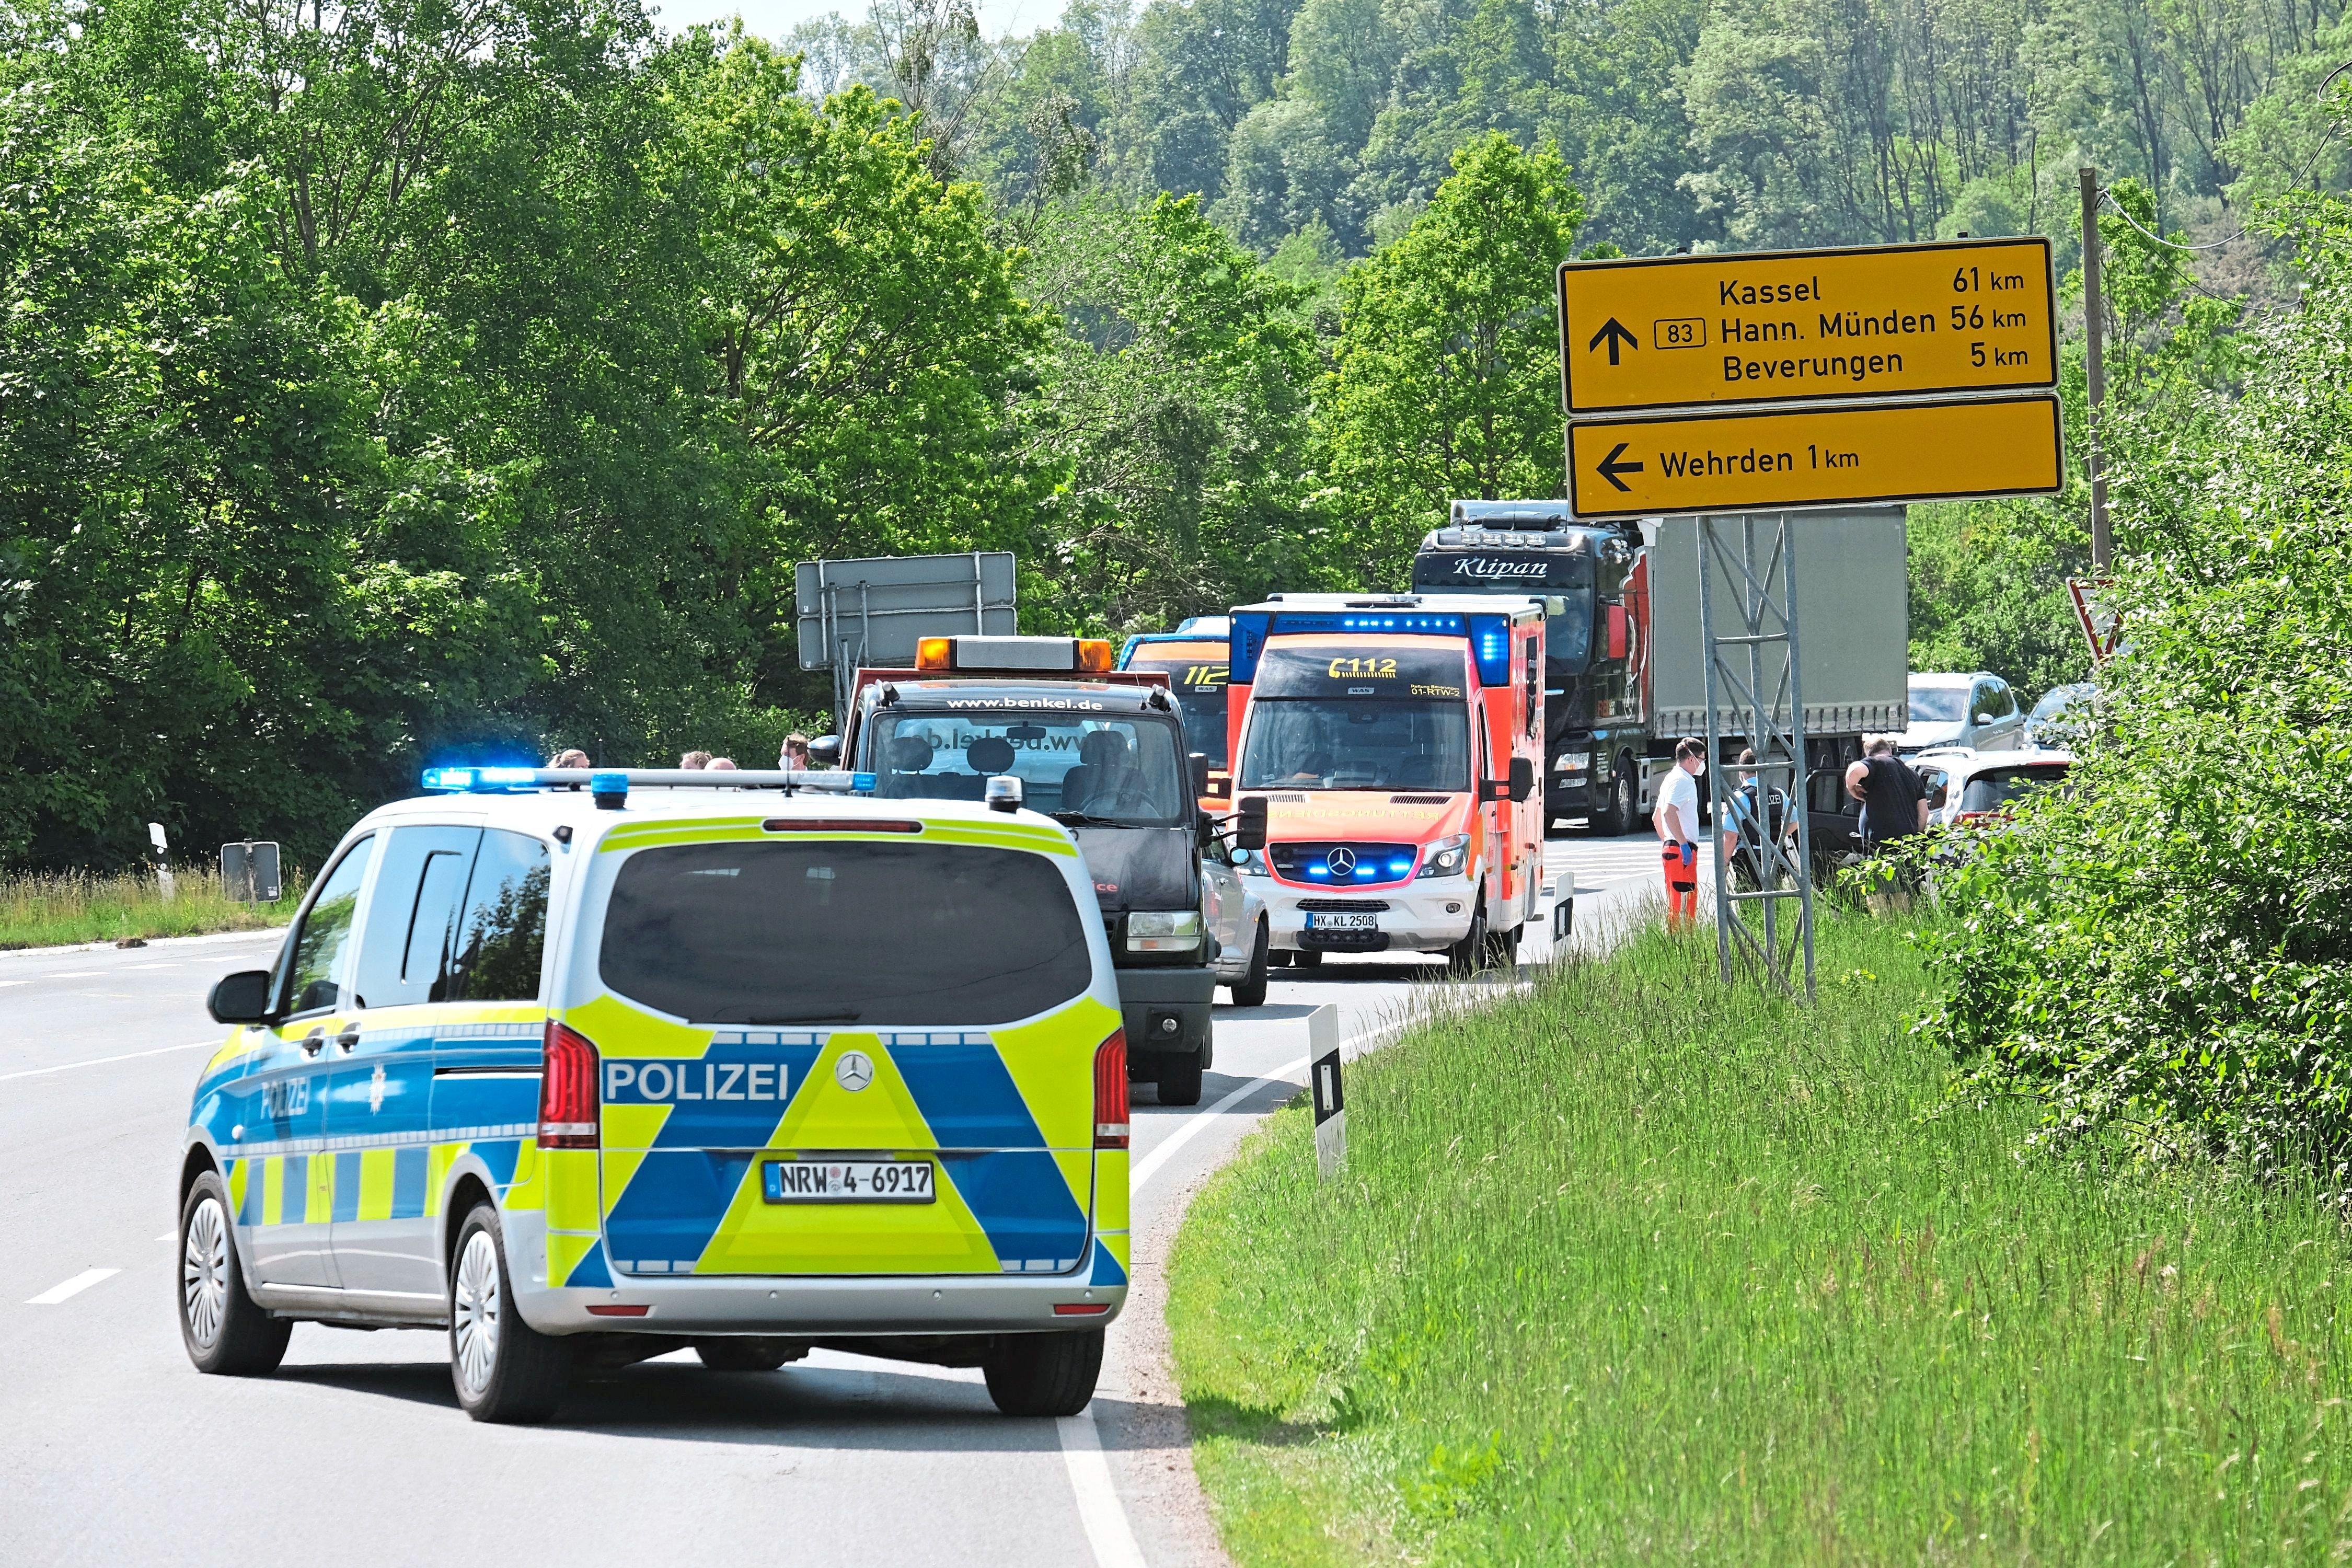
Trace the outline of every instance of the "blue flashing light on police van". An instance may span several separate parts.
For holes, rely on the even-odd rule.
[[[859,772],[852,774],[852,792],[871,792],[876,789],[877,783],[877,773],[866,772]]]
[[[457,792],[527,787],[536,783],[536,770],[526,767],[499,766],[470,767],[443,766],[425,769],[422,778],[423,789],[436,792]]]

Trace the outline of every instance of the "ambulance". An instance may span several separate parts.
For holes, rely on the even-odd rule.
[[[446,1332],[458,1402],[476,1419],[522,1422],[551,1414],[575,1365],[615,1366],[688,1347],[715,1373],[770,1372],[817,1347],[979,1369],[1007,1415],[1071,1415],[1087,1404],[1128,1282],[1128,1086],[1118,987],[1084,858],[1066,827],[1010,803],[871,798],[872,777],[824,773],[434,769],[425,796],[376,809],[348,832],[310,891],[273,967],[223,978],[209,1005],[230,1033],[199,1074],[179,1163],[178,1313],[185,1348],[201,1372],[256,1376],[277,1368],[295,1321]]]
[[[1231,613],[1229,700],[1236,816],[1249,842],[1265,839],[1243,868],[1269,908],[1276,963],[1313,968],[1326,952],[1442,952],[1460,973],[1509,962],[1525,923],[1544,916],[1541,803],[1535,797],[1543,755],[1543,602],[1482,595],[1287,595]]]
[[[1225,616],[1192,616],[1182,621],[1175,632],[1131,636],[1120,648],[1117,668],[1164,674],[1181,711],[1189,747],[1207,759],[1207,784],[1198,802],[1203,814],[1220,817],[1232,809],[1227,696],[1230,623]]]

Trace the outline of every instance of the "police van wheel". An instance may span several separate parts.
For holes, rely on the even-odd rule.
[[[1318,950],[1301,950],[1292,953],[1292,963],[1295,967],[1308,970],[1319,968],[1324,961],[1324,952]]]
[[[1003,1415],[1016,1416],[1061,1416],[1076,1415],[1093,1397],[1104,1352],[1104,1330],[1004,1335],[982,1365],[991,1398]]]
[[[784,1340],[769,1337],[730,1337],[693,1341],[693,1348],[704,1367],[714,1371],[756,1373],[772,1372],[805,1354],[805,1349]]]
[[[525,1424],[551,1415],[563,1394],[571,1363],[571,1347],[565,1341],[536,1332],[516,1310],[495,1208],[482,1202],[468,1214],[460,1231],[450,1275],[450,1339],[453,1382],[461,1405],[477,1421]]]
[[[1198,1103],[1202,1094],[1204,1068],[1202,1057],[1197,1056],[1163,1058],[1156,1078],[1160,1103],[1168,1106],[1191,1106]]]
[[[178,1317],[187,1352],[199,1372],[228,1375],[262,1375],[276,1370],[288,1348],[292,1321],[274,1318],[253,1301],[246,1289],[238,1263],[226,1189],[217,1173],[206,1172],[196,1179],[183,1207]]]
[[[1263,1006],[1268,994],[1269,977],[1270,938],[1266,925],[1262,921],[1257,926],[1251,966],[1244,978],[1229,988],[1233,1005],[1242,1007]]]

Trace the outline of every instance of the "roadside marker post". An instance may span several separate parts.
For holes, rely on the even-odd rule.
[[[1318,1007],[1308,1016],[1309,1076],[1313,1103],[1316,1143],[1319,1180],[1329,1183],[1344,1170],[1346,1160],[1346,1130],[1342,1080],[1342,1058],[1337,1006],[1326,1004]]]

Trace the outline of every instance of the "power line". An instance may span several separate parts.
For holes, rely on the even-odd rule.
[[[2102,186],[2101,198],[2133,228],[2156,244],[2188,254],[2221,248],[2248,237],[2248,232],[2242,224],[2235,233],[2215,241],[2198,245],[2187,245],[2168,239],[2149,230],[2115,199],[2112,186]],[[2299,185],[2308,177],[2322,154],[2332,142],[2342,125],[2340,117],[2330,121],[2326,134],[2290,184]],[[2347,70],[2352,70],[2352,59],[2336,66],[2320,83],[2315,92],[2315,101],[2322,101],[2329,86]]]

